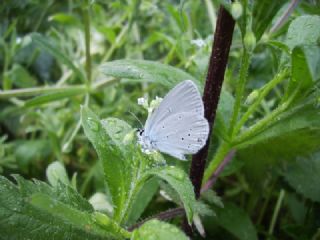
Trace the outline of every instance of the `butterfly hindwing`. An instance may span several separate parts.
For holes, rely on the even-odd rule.
[[[193,154],[199,151],[206,143],[209,131],[208,121],[202,116],[196,113],[192,112],[181,112],[176,114],[175,114],[168,117],[160,124],[155,127],[150,137],[155,147],[162,152],[163,152],[178,158],[184,160],[184,154]]]

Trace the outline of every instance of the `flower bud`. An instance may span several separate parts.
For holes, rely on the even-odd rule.
[[[57,186],[59,182],[61,182],[67,185],[69,185],[70,184],[65,167],[59,162],[57,161],[55,161],[48,166],[46,170],[46,175],[49,182],[53,187]]]
[[[253,32],[251,31],[247,31],[249,32],[246,32],[244,39],[244,44],[247,50],[249,51],[253,51],[254,47],[255,49],[256,42],[256,38]]]
[[[231,8],[231,14],[235,20],[239,19],[242,15],[243,11],[243,8],[240,2],[236,1],[237,2],[232,3]]]

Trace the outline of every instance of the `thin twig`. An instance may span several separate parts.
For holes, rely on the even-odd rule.
[[[222,162],[221,163],[216,170],[209,179],[204,185],[201,189],[200,193],[202,193],[208,190],[213,186],[216,181],[218,177],[221,173],[227,164],[232,160],[234,156],[236,151],[235,150],[231,150],[226,156]]]
[[[273,33],[277,31],[286,21],[289,17],[293,11],[297,6],[300,1],[301,0],[292,0],[288,6],[288,7],[281,17],[278,20],[271,29],[270,32]]]
[[[165,221],[165,220],[169,220],[173,218],[178,216],[182,216],[185,215],[185,212],[183,208],[173,208],[175,209],[170,209],[166,211],[162,212],[158,214],[145,219],[139,222],[138,223],[131,226],[126,230],[131,231],[132,231],[137,228],[138,228],[146,222],[150,220],[151,219],[157,219]]]

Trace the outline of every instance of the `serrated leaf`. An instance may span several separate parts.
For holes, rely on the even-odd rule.
[[[132,235],[131,240],[166,240],[170,239],[181,240],[188,240],[187,236],[179,229],[175,226],[168,223],[162,222],[158,220],[150,220],[142,225],[141,227],[135,230],[134,231]]]
[[[187,174],[182,170],[176,167],[172,166],[168,167],[156,168],[150,170],[145,173],[145,177],[147,177],[151,175],[156,176],[164,180],[177,192],[184,207],[186,212],[187,218],[190,225],[192,222],[193,215],[194,211],[194,207],[196,203],[193,187],[193,186]]]
[[[72,69],[75,74],[84,82],[85,78],[83,73],[80,70],[72,61],[72,60],[58,49],[51,44],[48,38],[37,33],[30,34],[32,39],[38,46],[47,51],[57,59],[57,60],[66,65],[71,69]]]
[[[157,62],[144,60],[117,60],[102,64],[100,67],[100,71],[105,75],[114,77],[119,78],[124,78],[139,82],[152,82],[156,83],[161,84],[167,87],[172,87],[184,80],[193,80],[200,87],[200,83],[194,77],[187,73],[177,68]]]
[[[320,151],[307,157],[301,158],[303,157],[298,157],[295,161],[289,164],[283,174],[285,178],[292,188],[294,188],[297,192],[314,201],[320,202],[320,188],[319,190],[320,180],[319,176],[320,170]]]
[[[118,121],[101,122],[97,115],[96,115],[86,107],[81,108],[81,119],[85,134],[93,145],[103,166],[104,172],[104,176],[112,197],[112,201],[115,206],[115,219],[119,221],[122,209],[126,202],[132,178],[131,173],[131,166],[129,159],[126,159],[118,140],[116,141],[117,137],[113,131],[118,128]]]
[[[20,239],[46,239],[50,240],[61,239],[109,239],[111,234],[95,225],[95,223],[90,219],[90,215],[93,211],[92,206],[73,189],[67,185],[61,184],[58,188],[54,188],[40,181],[32,182],[26,180],[16,175],[18,186],[12,183],[4,177],[0,176],[0,221],[1,237],[9,240]],[[44,208],[52,210],[44,212]]]
[[[287,34],[286,44],[288,45],[291,50],[295,47],[301,45],[316,45],[319,43],[320,31],[319,24],[320,26],[320,17],[315,15],[306,15],[296,18],[290,25]]]

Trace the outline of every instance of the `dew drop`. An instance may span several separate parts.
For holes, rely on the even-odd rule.
[[[99,124],[95,121],[97,120],[93,120],[95,119],[89,117],[87,120],[89,126],[91,130],[96,131],[100,130],[99,129]]]

